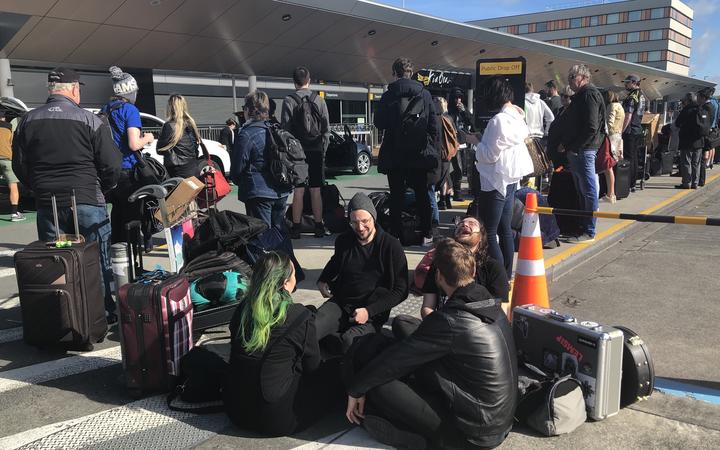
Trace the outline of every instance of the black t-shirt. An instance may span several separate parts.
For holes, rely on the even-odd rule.
[[[335,293],[334,297],[342,300],[345,305],[353,305],[364,306],[364,302],[377,287],[382,277],[378,258],[373,258],[373,251],[377,242],[374,240],[368,244],[362,245],[356,241],[356,245],[352,246],[347,253],[343,271],[335,284]]]
[[[478,262],[475,278],[476,283],[486,288],[494,298],[502,298],[504,303],[508,301],[509,291],[509,285],[506,272],[503,266],[497,261],[492,258],[488,257],[487,261],[481,265]],[[437,285],[435,281],[436,266],[433,262],[429,270],[422,291],[424,293],[436,293],[438,296],[438,308],[447,300],[446,296]]]

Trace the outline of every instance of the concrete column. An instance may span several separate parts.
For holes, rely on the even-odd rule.
[[[236,84],[236,80],[235,75],[231,75],[232,91],[233,108],[233,112],[234,112],[238,111],[237,102]]]
[[[9,59],[3,57],[0,61],[0,96],[7,97],[14,97],[14,90],[12,85],[11,76],[11,69]]]
[[[254,75],[252,75],[248,77],[248,89],[249,93],[251,93],[257,90],[257,77]]]
[[[474,90],[475,89],[471,88],[467,90],[467,108],[470,113],[473,113],[474,97]]]

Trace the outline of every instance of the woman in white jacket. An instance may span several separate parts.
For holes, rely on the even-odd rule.
[[[479,218],[483,221],[487,231],[490,256],[503,264],[506,270],[508,279],[512,279],[512,271],[514,252],[514,243],[511,224],[515,192],[519,181],[534,170],[525,142],[529,134],[523,110],[513,104],[513,91],[509,81],[498,77],[492,81],[486,99],[487,106],[490,111],[501,110],[489,122],[480,142],[475,149],[481,190],[478,196],[477,203]]]

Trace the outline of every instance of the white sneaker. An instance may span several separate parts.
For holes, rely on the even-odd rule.
[[[434,238],[432,237],[423,237],[422,243],[421,246],[424,247],[432,247],[432,246],[434,242]]]
[[[614,195],[613,195],[610,197],[606,196],[601,197],[600,201],[608,203],[615,204],[617,200],[616,196]]]
[[[11,222],[17,222],[25,220],[26,218],[22,213],[18,212],[17,212],[11,215]]]

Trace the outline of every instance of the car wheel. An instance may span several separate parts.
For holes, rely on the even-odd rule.
[[[361,152],[357,155],[354,169],[354,173],[362,175],[368,173],[370,169],[371,165],[371,158],[369,154],[365,152]]]

